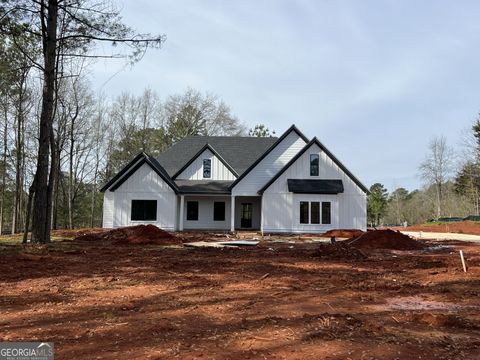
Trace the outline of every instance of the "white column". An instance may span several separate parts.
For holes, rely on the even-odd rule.
[[[263,214],[264,210],[264,199],[262,194],[261,199],[261,210],[260,208],[261,215],[260,213],[261,219],[260,225],[261,235],[263,239],[264,231],[264,218]]]
[[[184,195],[181,195],[180,198],[180,204],[179,221],[179,231],[183,231],[184,221]]]
[[[231,196],[231,225],[230,229],[232,233],[233,232],[235,231],[235,196]]]

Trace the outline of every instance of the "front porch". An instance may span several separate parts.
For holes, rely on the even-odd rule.
[[[182,194],[178,196],[177,217],[177,228],[179,231],[188,230],[219,230],[226,231],[247,230],[261,230],[261,221],[262,217],[261,206],[261,196],[231,196],[224,194],[210,194],[206,195],[202,194]]]

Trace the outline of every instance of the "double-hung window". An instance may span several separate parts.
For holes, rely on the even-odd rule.
[[[187,220],[192,221],[198,221],[198,205],[199,205],[198,201],[187,201]]]

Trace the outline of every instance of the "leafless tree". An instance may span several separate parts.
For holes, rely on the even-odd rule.
[[[454,153],[451,147],[448,146],[446,138],[442,136],[432,138],[430,141],[427,155],[424,161],[420,164],[419,169],[422,179],[429,185],[434,185],[436,190],[436,213],[437,217],[442,216],[443,190],[445,184],[452,174],[453,167]]]

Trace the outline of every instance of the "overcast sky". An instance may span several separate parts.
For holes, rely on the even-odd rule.
[[[269,1],[159,0],[125,0],[121,5],[125,22],[141,32],[166,33],[167,40],[162,50],[152,50],[133,68],[123,69],[122,63],[114,61],[102,62],[95,65],[92,72],[92,80],[96,89],[113,97],[126,90],[139,95],[146,86],[154,90],[163,98],[191,87],[217,94],[231,107],[234,114],[249,127],[262,122],[279,135],[294,122],[308,137],[317,136],[366,186],[381,181],[389,190],[402,186],[411,190],[422,185],[417,169],[426,153],[429,138],[444,134],[452,146],[458,146],[462,131],[471,125],[480,110],[480,1],[356,0]]]

